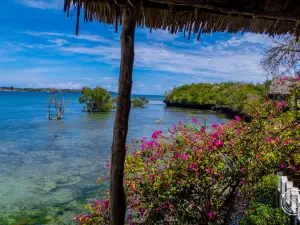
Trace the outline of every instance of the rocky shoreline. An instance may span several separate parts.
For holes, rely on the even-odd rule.
[[[170,101],[169,101],[165,99],[163,101],[166,105],[168,107],[190,108],[197,109],[205,110],[209,110],[221,113],[225,115],[230,118],[234,118],[237,115],[241,117],[244,121],[249,122],[250,122],[252,118],[251,117],[250,115],[237,110],[235,110],[227,106],[218,106],[214,104],[206,104],[186,103],[182,103]]]

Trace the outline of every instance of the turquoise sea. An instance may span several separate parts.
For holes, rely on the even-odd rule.
[[[110,159],[110,148],[112,141],[112,133],[114,118],[114,112],[106,113],[89,114],[81,111],[82,107],[78,102],[79,93],[66,93],[64,96],[67,103],[66,111],[62,121],[50,121],[46,118],[49,93],[15,92],[0,92],[0,225],[17,224],[36,225],[41,224],[73,224],[72,220],[75,215],[84,211],[83,205],[95,199],[100,198],[108,187],[104,184],[100,185],[96,184],[97,178],[106,173],[105,165]],[[143,108],[132,108],[130,116],[128,139],[135,138],[149,137],[155,129],[160,129],[166,133],[168,128],[182,120],[196,115],[208,118],[210,122],[222,123],[228,120],[223,116],[213,112],[190,109],[166,108],[163,102],[163,96],[146,96],[151,102]],[[161,118],[161,124],[155,123]]]

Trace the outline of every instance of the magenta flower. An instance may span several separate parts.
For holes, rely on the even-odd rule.
[[[182,184],[182,181],[178,181],[177,183],[178,185]]]
[[[285,164],[283,163],[282,164],[281,162],[280,167],[282,170],[285,166]]]
[[[239,116],[235,116],[235,120],[237,121],[241,121],[241,118]]]
[[[296,77],[296,81],[300,81],[300,77]]]
[[[286,102],[283,101],[277,104],[277,106],[278,108],[282,108],[286,106]]]
[[[147,138],[145,137],[144,137],[141,139],[142,144]]]
[[[236,135],[237,134],[240,134],[242,132],[240,131],[242,130],[239,129],[235,130]]]
[[[162,132],[163,131],[157,130],[153,132],[152,137],[153,138],[155,139],[159,137],[160,134],[161,136]]]
[[[213,128],[217,128],[219,125],[216,123],[212,123],[212,126]]]
[[[211,218],[215,217],[217,213],[215,212],[209,212],[208,214],[209,218]]]
[[[212,171],[212,168],[206,168],[205,170],[209,175]]]
[[[111,168],[110,167],[110,163],[107,163],[106,166],[107,169]]]
[[[265,140],[268,142],[272,142],[272,139],[269,137],[268,136]]]
[[[81,216],[82,219],[86,219],[90,217],[88,214],[85,214]]]
[[[192,121],[193,123],[197,123],[198,121],[198,119],[197,118],[193,118]]]
[[[261,157],[261,155],[259,154],[257,154],[257,158],[260,159]]]
[[[270,113],[269,118],[273,119],[271,118],[274,118],[274,116],[275,115],[271,114]]]
[[[181,121],[178,122],[179,125],[183,125],[183,122]]]
[[[240,170],[240,172],[244,172],[244,171],[246,168],[246,166],[242,166]]]
[[[280,79],[280,81],[283,81],[288,80],[288,77],[286,76],[282,76]]]
[[[218,147],[222,147],[224,144],[225,143],[221,140],[217,140],[215,144],[217,148]]]
[[[291,169],[294,171],[296,171],[296,167],[294,165]]]

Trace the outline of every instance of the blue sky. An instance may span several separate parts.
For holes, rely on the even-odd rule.
[[[80,88],[84,86],[94,87],[98,85],[113,91],[117,91],[120,57],[120,32],[115,34],[113,26],[96,23],[80,23],[80,33],[78,37],[74,36],[75,26],[75,18],[67,18],[63,11],[63,0],[1,0],[0,19],[0,86],[35,87]],[[233,35],[222,33],[216,33],[209,35],[202,35],[200,41],[196,41],[196,36],[192,36],[190,40],[184,40],[182,32],[172,36],[166,31],[157,30],[150,33],[148,28],[137,28],[135,43],[135,60],[133,76],[134,83],[133,88],[133,93],[148,94],[162,94],[174,86],[188,83],[234,81],[261,82],[265,80],[266,75],[259,63],[266,48],[272,43],[272,39],[263,35],[249,33]]]

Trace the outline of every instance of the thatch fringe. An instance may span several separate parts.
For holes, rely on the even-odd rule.
[[[146,27],[153,29],[160,29],[167,30],[172,34],[183,31],[185,37],[187,31],[189,40],[192,33],[197,35],[198,40],[203,33],[222,32],[226,31],[230,33],[245,32],[264,33],[270,35],[280,35],[288,33],[292,34],[299,38],[300,35],[300,7],[299,0],[291,0],[286,3],[283,1],[276,1],[276,3],[262,5],[258,5],[256,1],[250,1],[251,5],[249,6],[249,1],[245,0],[240,0],[239,8],[235,8],[228,9],[228,4],[225,4],[230,0],[223,0],[222,4],[216,0],[210,0],[210,5],[186,0],[157,0],[143,0],[141,3],[141,10],[138,17],[137,26]],[[83,8],[84,12],[84,21],[95,21],[113,25],[118,32],[118,25],[122,23],[121,13],[122,7],[133,7],[132,0],[65,0],[64,9],[68,16],[71,8],[77,9],[76,32],[78,35],[81,9]],[[240,8],[244,5],[244,9]]]

